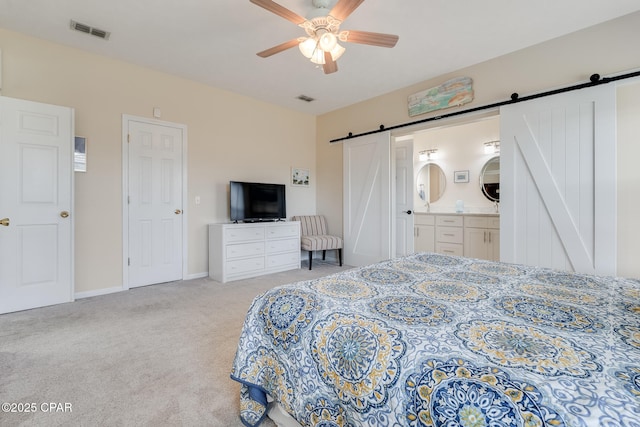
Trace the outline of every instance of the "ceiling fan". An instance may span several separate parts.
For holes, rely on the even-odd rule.
[[[314,9],[307,19],[270,0],[249,0],[253,3],[296,24],[306,31],[307,36],[293,39],[256,54],[259,56],[265,58],[298,45],[301,52],[314,63],[322,66],[325,74],[337,72],[337,60],[346,50],[337,41],[371,45],[390,48],[395,46],[398,40],[397,35],[351,30],[339,30],[340,24],[365,0],[339,0],[331,10],[327,9],[331,0],[312,0]]]

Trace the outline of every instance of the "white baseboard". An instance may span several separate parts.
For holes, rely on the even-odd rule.
[[[124,290],[122,287],[113,287],[109,288],[105,288],[96,290],[89,291],[77,292],[74,295],[75,300],[80,299],[97,296],[105,295],[113,293],[120,292]],[[201,273],[191,274],[187,276],[184,280],[188,280],[208,277],[208,272],[203,272]]]
[[[185,276],[184,280],[189,280],[193,279],[204,278],[209,276],[209,273],[207,272],[200,272],[202,273],[189,274],[186,278]]]
[[[105,295],[109,294],[123,291],[123,287],[112,287],[110,288],[106,288],[95,290],[89,291],[77,292],[74,294],[75,300],[80,299],[97,296]]]

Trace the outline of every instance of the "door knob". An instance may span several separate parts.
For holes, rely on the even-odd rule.
[[[10,224],[10,219],[8,218],[2,218],[4,219],[0,219],[0,225],[3,226],[9,226]]]
[[[182,213],[182,211],[180,209],[176,209],[175,212],[176,215],[178,215]]]
[[[65,218],[69,217],[69,212],[65,211],[61,211],[63,212],[60,212],[60,216],[63,218]]]
[[[412,212],[411,210],[406,210],[408,211],[404,211],[404,213],[409,214],[409,215],[413,213]]]

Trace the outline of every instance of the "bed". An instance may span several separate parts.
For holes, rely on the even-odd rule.
[[[277,287],[255,298],[247,314],[230,376],[240,383],[241,421],[248,426],[259,426],[269,409],[276,406],[302,426],[640,426],[640,282],[631,279],[599,277],[525,266],[428,253],[420,253],[320,278]]]

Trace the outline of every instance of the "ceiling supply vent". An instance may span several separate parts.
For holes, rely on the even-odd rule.
[[[88,34],[107,40],[109,39],[110,33],[104,30],[99,29],[94,27],[71,20],[70,25],[71,29]]]
[[[315,100],[314,98],[304,95],[300,95],[296,98],[298,99],[307,102],[311,102]]]

